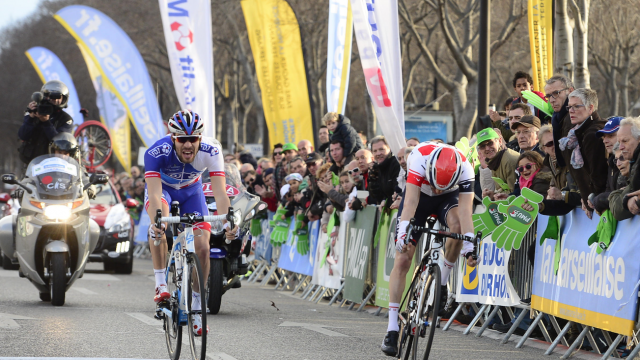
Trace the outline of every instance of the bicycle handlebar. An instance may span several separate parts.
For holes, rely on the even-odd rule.
[[[476,236],[472,237],[456,233],[452,233],[447,231],[433,229],[433,225],[435,224],[435,219],[428,219],[427,221],[429,225],[428,227],[420,226],[415,225],[415,218],[412,218],[409,225],[407,229],[407,235],[405,238],[405,243],[408,244],[410,240],[412,232],[417,231],[430,234],[440,238],[446,237],[447,238],[451,238],[460,241],[468,241],[474,244],[474,249],[473,253],[467,254],[466,257],[471,256],[477,261],[478,245],[482,238],[482,232],[477,232]]]
[[[221,221],[226,219],[227,215],[211,215],[199,216],[191,214],[187,214],[184,216],[170,216],[166,217],[156,216],[156,226],[159,227],[159,224],[163,222],[170,223],[179,223],[194,224],[200,222],[208,222]]]

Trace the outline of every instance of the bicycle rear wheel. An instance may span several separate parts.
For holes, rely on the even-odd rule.
[[[423,360],[428,360],[437,324],[437,318],[440,307],[441,285],[441,272],[438,264],[431,264],[429,268],[429,273],[419,299],[418,312],[418,322],[414,336],[413,347],[413,359],[420,359],[419,354],[424,347]],[[426,337],[426,349],[424,341],[420,342],[422,337]],[[430,303],[430,297],[432,300]]]
[[[171,264],[167,270],[167,284],[168,290],[171,295],[168,301],[169,310],[173,313],[171,318],[165,315],[163,321],[163,326],[165,333],[165,337],[167,345],[167,349],[171,360],[178,360],[180,354],[182,342],[182,327],[179,322],[180,313],[179,308],[179,298],[174,297],[177,293],[177,280],[176,276],[175,265]]]
[[[415,309],[417,290],[419,283],[419,277],[421,273],[420,271],[414,275],[410,288],[405,299],[406,303],[404,315],[404,320],[400,320],[400,332],[397,358],[400,359],[408,360],[412,352],[413,337],[411,333],[412,329],[411,322],[412,314]]]
[[[206,356],[207,322],[206,309],[206,286],[207,280],[204,276],[199,259],[196,254],[188,254],[188,273],[190,275],[187,292],[186,294],[190,312],[188,320],[189,326],[189,341],[193,359],[196,360],[204,360]],[[200,336],[194,334],[194,316],[201,316],[202,331]],[[194,290],[200,293],[199,300],[200,304],[193,303],[193,298],[192,294]],[[195,304],[201,310],[192,310]]]

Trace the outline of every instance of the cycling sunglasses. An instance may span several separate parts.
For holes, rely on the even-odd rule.
[[[524,166],[521,166],[517,168],[518,172],[522,173],[525,169],[528,170],[530,170],[534,164],[533,163],[529,163]]]
[[[193,136],[175,136],[175,138],[178,142],[183,144],[187,142],[194,143],[198,142],[200,140],[201,136],[199,135],[195,135]]]

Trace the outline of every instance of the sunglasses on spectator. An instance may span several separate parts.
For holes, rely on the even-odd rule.
[[[255,181],[255,178],[251,178],[247,180],[247,183],[251,184],[252,183]]]
[[[359,168],[358,168],[354,168],[356,169],[348,170],[348,174],[351,175],[356,174],[361,171],[360,170]]]
[[[494,141],[495,140],[487,140],[478,145],[478,149],[482,150],[488,146],[489,146],[493,145]]]
[[[552,141],[550,141],[544,144],[543,146],[546,147],[553,147],[554,145],[553,139]]]
[[[531,170],[532,166],[536,165],[532,163],[528,163],[527,165],[521,166],[517,168],[518,172],[522,173],[525,169],[527,170]]]
[[[620,157],[616,158],[615,159],[616,162],[620,162],[620,163],[625,161],[625,160],[624,156],[621,155]]]
[[[282,155],[283,152],[282,151],[276,152],[274,150],[273,154],[274,156],[281,155]]]
[[[566,88],[559,90],[555,91],[550,94],[545,94],[545,96],[544,96],[546,100],[550,100],[552,98],[557,98],[561,92],[568,90],[570,88]]]
[[[574,105],[572,106],[568,106],[566,107],[567,111],[572,112],[573,109],[573,111],[577,111],[582,107],[587,107],[584,105]]]
[[[175,136],[175,138],[178,142],[183,144],[187,142],[194,143],[198,142],[200,140],[201,136],[199,135],[194,135],[192,136]]]

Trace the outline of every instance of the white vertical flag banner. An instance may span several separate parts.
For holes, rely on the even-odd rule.
[[[337,112],[344,115],[346,104],[350,70],[352,41],[353,28],[353,24],[349,0],[331,0],[329,6],[328,42],[327,55],[327,70],[326,87],[327,95],[326,99],[328,112]]]
[[[210,1],[192,0],[159,0],[161,14],[173,82],[180,105],[182,109],[189,109],[198,113],[205,122],[204,136],[215,137],[215,118],[213,82],[213,57]]]
[[[406,146],[404,135],[404,110],[400,45],[399,33],[397,1],[351,0],[354,28],[366,84],[382,131],[394,153],[398,152],[400,148]]]

